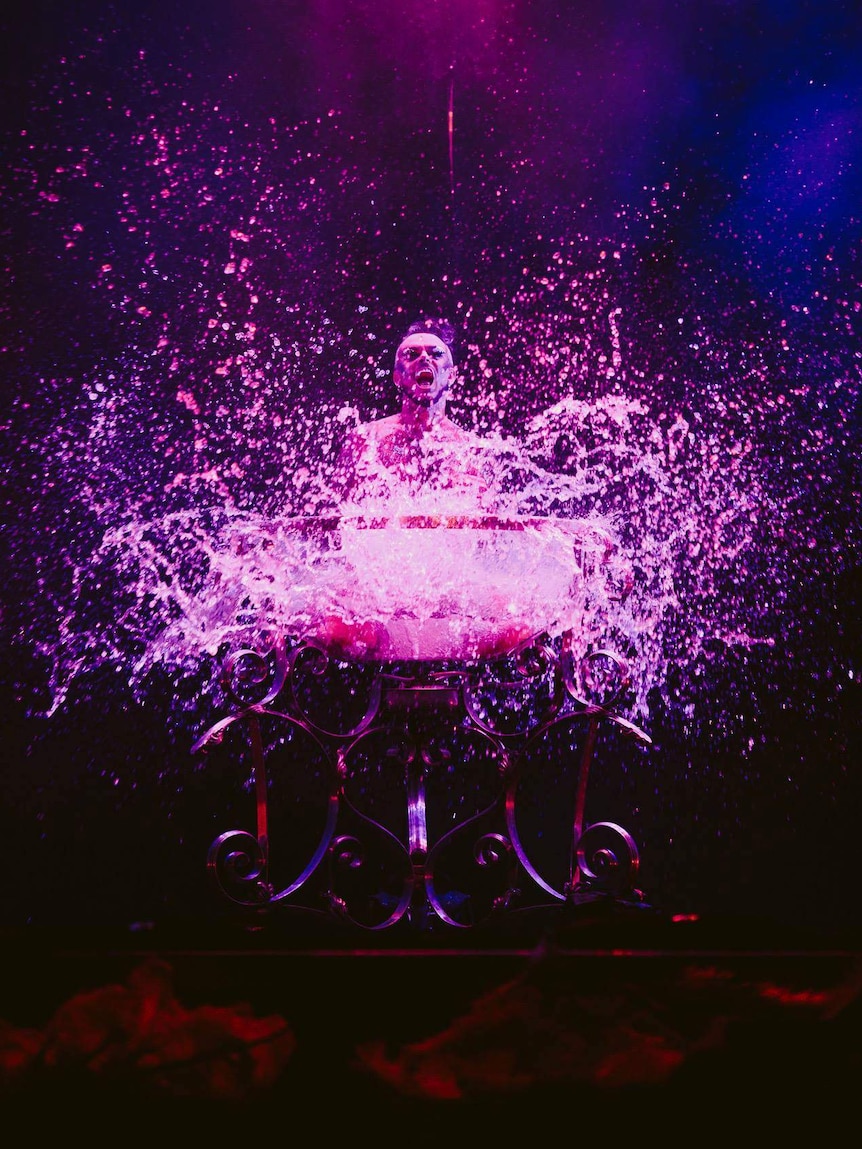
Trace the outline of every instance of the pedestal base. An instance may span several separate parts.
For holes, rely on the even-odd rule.
[[[649,736],[610,709],[625,687],[627,671],[621,658],[599,651],[577,666],[565,636],[559,645],[540,635],[497,659],[456,665],[415,662],[358,664],[334,657],[317,643],[280,644],[266,656],[243,650],[226,667],[225,680],[238,708],[205,734],[193,749],[236,777],[244,821],[218,835],[209,852],[208,867],[219,891],[232,902],[257,912],[298,905],[365,929],[382,930],[403,923],[423,931],[439,925],[463,930],[534,905],[576,904],[596,896],[638,906],[644,899],[636,886],[639,858],[634,839],[614,821],[586,822],[587,783],[597,744],[607,730],[647,747]],[[590,684],[592,697],[579,697],[577,679]]]

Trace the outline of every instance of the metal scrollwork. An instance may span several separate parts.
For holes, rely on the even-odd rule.
[[[263,653],[250,649],[240,650],[228,658],[224,665],[221,676],[222,686],[234,702],[244,706],[254,705],[265,706],[273,702],[284,687],[288,671],[288,666],[283,643],[279,638]]]
[[[606,650],[600,650],[586,654],[580,664],[580,678],[583,691],[589,701],[607,710],[616,704],[630,683],[630,674],[627,662],[617,654]]]
[[[359,715],[344,728],[334,727],[330,722],[338,713],[333,704],[333,692],[338,690],[339,681],[351,674],[350,664],[337,660],[319,644],[306,640],[297,645],[289,655],[288,665],[291,703],[294,710],[312,729],[330,737],[352,737],[367,729],[375,719],[382,698],[383,680],[379,674],[369,675],[366,671],[354,672],[354,678],[363,678],[361,684],[351,683],[349,688],[352,700],[359,706],[350,708]],[[339,700],[343,702],[343,693],[339,693]]]
[[[462,687],[464,704],[470,719],[477,727],[491,734],[506,735],[523,734],[558,713],[565,700],[564,684],[558,658],[546,634],[539,634],[521,643],[505,656],[477,666],[462,674]]]
[[[630,682],[630,673],[627,661],[614,652],[603,649],[589,652],[579,659],[575,658],[571,632],[563,634],[560,662],[565,687],[571,698],[583,706],[595,706],[607,710],[618,703]]]
[[[249,906],[257,906],[268,901],[271,896],[271,890],[266,881],[266,861],[265,852],[259,841],[252,834],[242,831],[229,831],[219,836],[210,848],[207,861],[209,871],[225,895],[238,904]]]
[[[208,852],[207,867],[220,892],[233,902],[257,911],[291,905],[325,910],[348,927],[380,931],[400,923],[423,929],[435,923],[463,930],[497,918],[514,908],[578,903],[588,897],[637,898],[638,849],[628,832],[613,822],[585,823],[587,783],[601,729],[614,728],[646,747],[650,737],[612,709],[628,686],[628,666],[623,658],[601,649],[576,660],[570,634],[556,644],[545,635],[536,635],[500,657],[456,666],[421,662],[353,665],[312,642],[277,643],[263,654],[243,649],[227,661],[222,678],[236,709],[197,739],[195,753],[217,748],[222,775],[236,756],[237,787],[245,787],[248,825],[219,834]],[[562,782],[561,798],[550,798],[552,818],[545,823],[534,813],[546,769]],[[292,881],[278,890],[269,870],[284,871],[286,846],[304,851]],[[311,788],[323,823],[318,835],[301,811],[303,787]],[[548,850],[545,830],[564,835],[561,848]],[[291,834],[289,843],[277,838],[279,830]]]
[[[623,828],[611,822],[600,822],[592,825],[583,834],[577,844],[577,863],[579,879],[590,890],[621,897],[625,895],[632,896],[636,894],[634,886],[639,867],[639,855],[635,842]]]

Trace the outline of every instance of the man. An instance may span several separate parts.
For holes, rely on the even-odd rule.
[[[347,437],[336,468],[336,487],[344,503],[382,505],[400,504],[403,510],[414,509],[417,497],[435,503],[440,510],[492,510],[495,452],[491,444],[458,426],[445,414],[450,387],[457,374],[453,356],[454,330],[445,320],[424,319],[411,324],[395,352],[393,378],[402,399],[399,413],[356,426]]]
[[[551,535],[541,543],[536,534],[536,556],[549,555],[550,564],[535,584],[502,565],[489,572],[486,561],[495,547],[473,546],[473,530],[455,531],[452,541],[438,531],[360,531],[350,541],[350,556],[367,587],[379,594],[380,608],[357,607],[346,592],[344,615],[328,615],[318,631],[324,643],[356,657],[452,657],[486,657],[509,650],[542,627],[546,612],[543,585],[558,571],[568,581],[577,572],[567,536],[551,521]],[[456,375],[453,352],[454,332],[444,321],[428,319],[411,324],[396,349],[393,376],[401,397],[400,411],[393,415],[355,426],[348,435],[336,468],[336,491],[344,511],[352,508],[409,526],[496,527],[501,521],[518,519],[518,454],[501,439],[485,439],[456,425],[445,413],[449,390]],[[409,627],[406,639],[396,641],[399,627]],[[572,535],[578,548],[583,542],[580,528]],[[476,537],[481,542],[499,543],[492,535]],[[534,532],[541,530],[541,518],[531,525]],[[609,538],[599,541],[606,551]]]

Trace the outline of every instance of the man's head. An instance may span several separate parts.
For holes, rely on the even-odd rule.
[[[455,356],[456,334],[454,327],[444,318],[425,317],[417,320],[410,324],[405,333],[404,337],[415,334],[422,334],[426,333],[435,335],[447,345],[454,363]]]
[[[403,396],[419,406],[432,408],[443,405],[451,381],[455,373],[452,351],[455,331],[443,320],[424,320],[411,324],[396,351],[393,377]]]

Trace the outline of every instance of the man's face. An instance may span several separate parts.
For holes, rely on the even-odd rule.
[[[442,340],[432,334],[418,333],[406,337],[397,349],[393,376],[396,384],[405,396],[418,405],[431,406],[444,396],[454,374],[454,367],[450,350]]]

